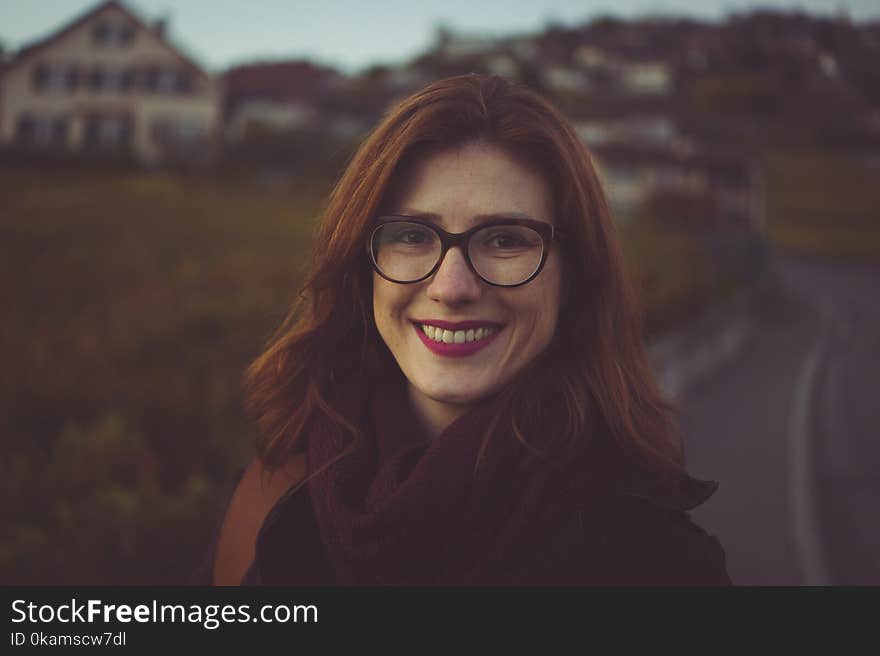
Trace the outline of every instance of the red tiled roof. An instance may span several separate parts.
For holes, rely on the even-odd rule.
[[[237,66],[224,73],[224,87],[230,95],[253,95],[292,99],[311,96],[331,77],[337,73],[331,69],[324,68],[303,60],[258,63]]]

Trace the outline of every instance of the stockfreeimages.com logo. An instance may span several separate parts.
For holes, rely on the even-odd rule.
[[[155,599],[149,604],[130,605],[126,604],[108,604],[96,599],[91,599],[83,603],[73,599],[68,603],[56,604],[37,604],[19,599],[12,602],[12,623],[92,623],[96,622],[113,623],[184,623],[201,624],[205,629],[214,630],[224,623],[262,622],[267,623],[318,623],[317,607],[313,605],[263,605],[253,614],[250,605],[211,604],[205,605],[159,604]]]

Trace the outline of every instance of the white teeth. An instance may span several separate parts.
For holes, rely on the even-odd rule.
[[[476,341],[487,337],[494,333],[495,329],[488,327],[473,329],[453,331],[443,329],[426,324],[421,324],[421,328],[425,335],[431,339],[438,342],[459,344]]]

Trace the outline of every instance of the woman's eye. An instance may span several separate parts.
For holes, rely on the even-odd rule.
[[[395,235],[395,241],[399,243],[408,244],[422,244],[427,242],[430,240],[430,236],[425,230],[406,229],[408,230],[402,230]]]
[[[489,247],[502,249],[519,248],[524,247],[528,245],[523,239],[518,236],[504,233],[500,233],[492,236],[487,243]]]

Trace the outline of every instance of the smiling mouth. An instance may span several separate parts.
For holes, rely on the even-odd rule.
[[[439,356],[457,358],[470,356],[482,350],[492,343],[503,329],[504,325],[496,324],[491,325],[480,322],[465,322],[453,324],[446,322],[441,326],[413,321],[413,327],[417,335],[428,350]]]
[[[488,338],[498,332],[498,328],[487,326],[474,329],[470,328],[466,330],[451,330],[438,327],[428,324],[415,324],[424,334],[429,339],[439,343],[450,344],[460,344],[477,342]]]

